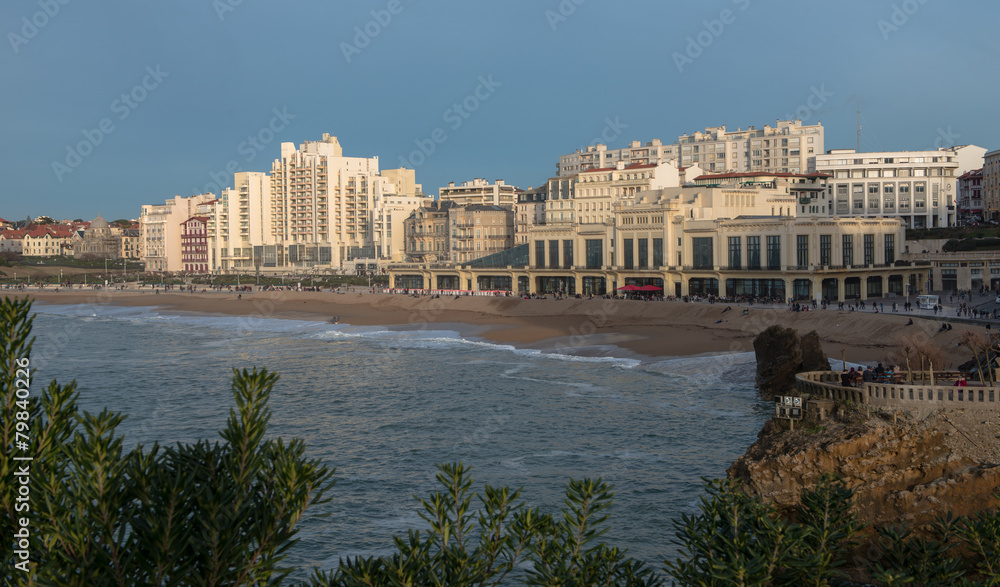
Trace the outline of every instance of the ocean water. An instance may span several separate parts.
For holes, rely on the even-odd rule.
[[[549,511],[558,510],[569,478],[602,477],[614,484],[616,494],[606,541],[655,566],[676,554],[671,520],[696,510],[704,477],[717,478],[753,442],[771,407],[753,390],[753,353],[659,360],[555,354],[464,338],[452,330],[396,330],[314,322],[169,313],[149,308],[37,304],[33,360],[38,390],[43,382],[78,380],[81,408],[95,412],[106,407],[129,415],[119,430],[127,445],[217,440],[233,402],[229,386],[233,368],[265,367],[281,374],[271,401],[271,435],[305,439],[309,455],[337,469],[332,502],[314,512],[332,515],[300,523],[300,542],[286,561],[298,568],[335,568],[340,557],[392,553],[392,537],[423,526],[416,498],[436,490],[435,463],[461,461],[470,466],[478,489],[485,483],[523,488],[522,499]],[[602,349],[584,349],[600,356]]]

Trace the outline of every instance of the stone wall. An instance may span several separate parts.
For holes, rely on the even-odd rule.
[[[855,402],[874,406],[913,409],[923,412],[941,409],[970,409],[986,412],[1000,412],[1000,388],[972,386],[963,387],[878,383],[866,382],[859,388],[845,387],[840,384],[840,374],[836,372],[814,372],[796,374],[796,389],[801,392],[836,400],[850,400]]]

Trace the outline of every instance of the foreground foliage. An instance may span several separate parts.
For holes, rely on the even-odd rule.
[[[485,486],[482,496],[470,492],[472,481],[468,469],[461,464],[440,465],[437,479],[444,489],[421,501],[421,516],[429,526],[426,531],[411,530],[406,538],[395,538],[396,553],[387,557],[358,557],[340,561],[339,569],[333,573],[314,572],[311,586],[445,585],[450,586],[499,585],[514,571],[518,581],[528,585],[598,585],[651,586],[662,585],[663,581],[644,563],[626,557],[625,552],[596,541],[606,530],[607,515],[603,512],[612,504],[611,486],[600,480],[571,480],[567,486],[564,507],[559,515],[544,514],[519,502],[520,490]],[[479,511],[471,511],[475,500],[479,501]]]
[[[1,584],[66,585],[277,585],[292,571],[279,565],[295,542],[296,524],[309,506],[327,501],[333,472],[317,461],[306,459],[301,440],[264,439],[270,414],[266,405],[277,376],[264,370],[234,372],[232,389],[236,404],[221,435],[223,442],[125,448],[115,430],[125,417],[106,410],[97,415],[78,411],[76,386],[52,383],[39,394],[34,382],[27,402],[18,405],[15,393],[16,360],[30,356],[30,302],[0,300],[0,351],[4,367],[0,421],[0,471],[2,558],[7,562],[0,571]],[[30,574],[14,568],[15,549],[11,541],[21,517],[30,521]],[[14,468],[24,464],[11,457],[30,455],[30,511],[16,511]],[[17,413],[28,412],[29,449],[16,445]]]

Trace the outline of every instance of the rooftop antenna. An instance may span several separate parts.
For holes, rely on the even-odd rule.
[[[858,104],[857,113],[857,140],[856,153],[860,153],[860,140],[862,128],[860,120],[860,104]]]

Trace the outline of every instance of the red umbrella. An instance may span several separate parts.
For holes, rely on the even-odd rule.
[[[624,291],[639,291],[641,288],[637,286],[629,284],[621,287],[617,288],[617,290]]]
[[[657,291],[662,291],[662,288],[654,285],[647,285],[639,288],[639,291],[650,291],[648,292]]]

